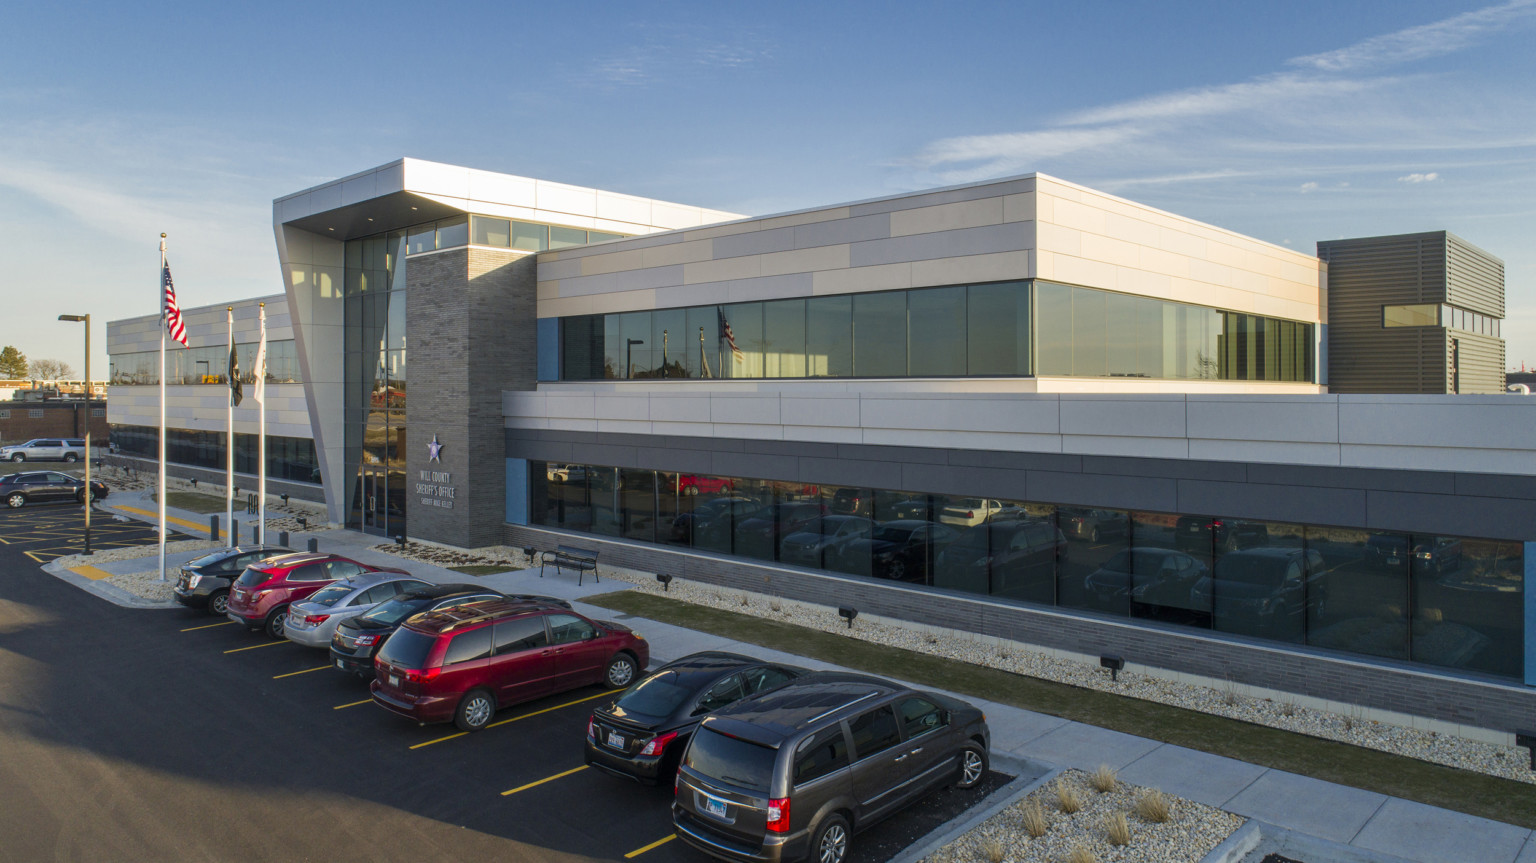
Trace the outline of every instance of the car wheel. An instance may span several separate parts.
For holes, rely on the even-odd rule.
[[[829,815],[817,831],[812,843],[812,852],[817,863],[843,863],[847,856],[849,837],[849,828],[847,820],[840,814]]]
[[[15,453],[11,458],[12,461],[16,463],[20,463],[25,461],[25,455],[22,453]]]
[[[455,725],[464,732],[473,732],[481,730],[488,725],[496,710],[495,699],[485,690],[475,690],[464,697],[455,713]]]
[[[627,653],[620,653],[611,660],[604,673],[604,683],[612,688],[618,688],[627,687],[634,680],[637,670],[637,665],[635,659]]]
[[[228,607],[228,591],[219,591],[210,596],[208,604],[208,610],[210,614],[221,617],[226,615]]]
[[[1099,528],[1096,526],[1092,528],[1089,539],[1090,543],[1096,544],[1100,542],[1100,535]]]
[[[959,775],[954,786],[961,789],[969,789],[979,784],[986,775],[988,770],[988,761],[986,752],[977,745],[967,745],[961,752],[959,766]]]
[[[27,499],[24,494],[18,492],[10,494],[6,499],[6,503],[12,509],[24,507]]]
[[[273,611],[268,617],[265,624],[265,632],[274,639],[281,639],[285,637],[285,624],[288,608],[284,606]]]
[[[891,579],[901,581],[906,579],[906,567],[904,562],[900,560],[893,560],[886,570],[885,576]]]
[[[695,485],[689,485],[682,489],[683,493],[688,496],[697,496],[699,493],[699,488]]]
[[[78,461],[78,456],[74,453],[66,453],[63,460],[67,463],[73,463]]]

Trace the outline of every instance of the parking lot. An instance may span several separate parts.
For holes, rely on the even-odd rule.
[[[474,854],[518,861],[581,858],[698,861],[706,859],[671,839],[670,787],[644,788],[585,768],[581,756],[586,718],[607,692],[586,688],[503,710],[483,733],[461,734],[451,725],[421,727],[371,705],[365,683],[328,667],[325,655],[189,609],[135,611],[118,608],[46,575],[27,553],[51,528],[53,513],[40,509],[0,514],[0,530],[36,538],[0,547],[0,676],[8,682],[0,699],[0,830],[6,859],[219,859],[280,860],[431,859]],[[860,836],[850,860],[878,862],[980,797],[949,791]]]
[[[81,553],[84,549],[83,511],[79,504],[37,504],[18,510],[0,510],[0,545],[17,552],[34,563],[45,563],[56,558]],[[93,551],[155,543],[157,529],[152,525],[136,521],[114,519],[110,513],[97,509],[92,518],[91,541]],[[171,539],[189,538],[173,531]]]

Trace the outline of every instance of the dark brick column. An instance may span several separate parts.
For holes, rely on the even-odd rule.
[[[501,391],[536,387],[536,273],[533,255],[475,248],[411,257],[407,264],[407,522],[409,536],[466,548],[500,543],[505,510],[505,451],[501,411]],[[435,439],[441,446],[439,461],[431,462],[428,444]]]

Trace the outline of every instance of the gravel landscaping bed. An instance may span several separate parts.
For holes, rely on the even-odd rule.
[[[407,559],[431,564],[442,567],[479,565],[500,567],[504,571],[527,569],[526,557],[521,550],[505,546],[492,546],[463,551],[408,540],[403,547],[392,542],[373,546],[371,550]]]
[[[1061,683],[1133,697],[1347,743],[1536,785],[1536,771],[1530,770],[1530,756],[1526,750],[1305,707],[1285,701],[1244,696],[1237,691],[1183,683],[1129,670],[1120,672],[1116,683],[1102,668],[1036,651],[1016,642],[1005,647],[960,633],[934,633],[917,627],[860,618],[850,630],[833,608],[674,579],[666,593],[651,574],[607,566],[603,576],[630,582],[642,591],[719,609],[754,614],[802,626]]]
[[[84,565],[98,565],[111,562],[157,556],[159,544],[152,542],[150,544],[100,550],[90,555],[71,555],[59,558],[50,563],[69,569]],[[205,550],[223,547],[220,543],[204,540],[189,539],[168,541],[165,546],[168,555],[180,552]]]
[[[104,581],[135,596],[148,600],[166,602],[174,601],[173,588],[176,576],[174,572],[167,572],[167,581],[159,581],[159,570],[144,571],[114,576]]]
[[[1088,774],[1070,769],[926,859],[930,863],[1049,863],[1098,861],[1104,863],[1190,863],[1201,859],[1245,822],[1241,817],[1188,800],[1161,795],[1167,806],[1167,820],[1160,823],[1139,816],[1137,802],[1153,790],[1115,781],[1113,790],[1098,792],[1090,784]],[[1116,844],[1111,838],[1111,818],[1123,815],[1127,844]],[[1065,811],[1060,793],[1064,788],[1082,805],[1074,814]],[[1030,832],[1031,814],[1035,819],[1035,837]]]

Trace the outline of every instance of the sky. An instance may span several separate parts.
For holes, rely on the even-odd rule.
[[[158,234],[165,232],[180,301],[187,308],[282,291],[270,214],[274,198],[406,156],[756,215],[1038,171],[1309,253],[1317,240],[1447,229],[1505,261],[1509,365],[1536,366],[1536,55],[1536,0],[1490,3],[1431,0],[1083,0],[1079,2],[658,2],[640,3],[118,3],[14,5],[0,31],[0,229],[9,262],[0,270],[0,344],[81,367],[81,328],[55,320],[62,313],[93,315],[93,377],[106,377],[105,321],[158,311]]]

